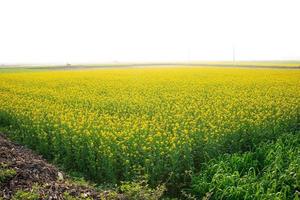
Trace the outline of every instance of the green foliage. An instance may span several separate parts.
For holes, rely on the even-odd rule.
[[[153,189],[149,186],[148,181],[144,179],[140,179],[132,182],[123,182],[120,188],[121,193],[124,194],[125,197],[132,200],[146,200],[144,199],[151,200],[159,200],[163,195],[166,190],[166,189],[165,185],[160,185]]]
[[[300,132],[293,134],[285,134],[279,137],[277,141],[273,142],[262,142],[252,152],[238,153],[224,155],[207,163],[201,171],[199,175],[193,177],[192,184],[192,193],[193,193],[202,198],[210,195],[210,199],[291,199],[295,198],[299,195],[300,185]]]
[[[18,190],[14,196],[13,196],[12,200],[38,200],[39,198],[39,194],[35,191],[29,191],[19,190],[19,192]]]
[[[12,200],[36,200],[41,199],[40,193],[39,195],[39,190],[41,189],[40,185],[36,184],[35,183],[29,191],[27,190],[23,190],[21,189],[16,192],[12,198]],[[44,198],[41,198],[44,199],[48,198],[46,197],[48,196],[44,196]]]
[[[13,177],[16,175],[16,171],[13,169],[6,169],[6,166],[2,163],[0,163],[0,184]]]
[[[75,197],[71,195],[67,192],[64,192],[63,196],[65,200],[93,200],[91,198],[81,197]]]

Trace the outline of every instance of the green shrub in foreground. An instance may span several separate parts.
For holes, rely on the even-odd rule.
[[[192,192],[198,197],[210,197],[210,199],[297,199],[300,197],[299,193],[300,189],[300,132],[296,132],[295,134],[285,134],[279,137],[277,141],[268,143],[264,142],[257,146],[254,151],[241,154],[224,155],[207,163],[199,175],[193,177],[192,184]]]

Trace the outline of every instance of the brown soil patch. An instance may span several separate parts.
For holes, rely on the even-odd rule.
[[[34,185],[39,185],[37,191],[39,195],[39,199],[65,199],[65,194],[67,193],[73,197],[77,197],[95,199],[100,199],[106,196],[109,192],[97,192],[94,188],[87,186],[77,185],[67,180],[62,172],[54,166],[50,164],[40,156],[28,149],[24,147],[11,142],[4,135],[0,134],[0,170],[11,169],[16,172],[10,177],[0,182],[0,198],[9,199],[19,190],[28,191],[33,191]],[[117,199],[122,199],[120,195]]]

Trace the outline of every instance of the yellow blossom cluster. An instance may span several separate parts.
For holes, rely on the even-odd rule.
[[[220,153],[238,151],[257,140],[274,135],[283,130],[296,128],[299,124],[300,94],[300,70],[271,70],[204,68],[183,68],[108,69],[102,70],[28,72],[18,73],[0,73],[0,126],[7,126],[14,130],[13,138],[33,148],[68,169],[76,170],[95,180],[103,182],[116,182],[122,180],[128,180],[134,177],[136,168],[140,168],[149,176],[152,183],[167,179],[171,172],[180,178],[185,171],[197,171],[202,162]]]

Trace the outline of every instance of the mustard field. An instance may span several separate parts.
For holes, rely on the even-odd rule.
[[[165,181],[170,191],[185,187],[190,181],[190,175],[200,173],[203,164],[221,155],[250,151],[257,143],[277,138],[282,132],[299,130],[300,102],[300,70],[257,69],[186,68],[108,69],[96,70],[24,72],[16,73],[0,73],[0,125],[14,131],[11,138],[36,150],[47,158],[69,170],[78,172],[98,183],[118,183],[125,180],[132,180],[140,174],[147,175],[152,186]]]

